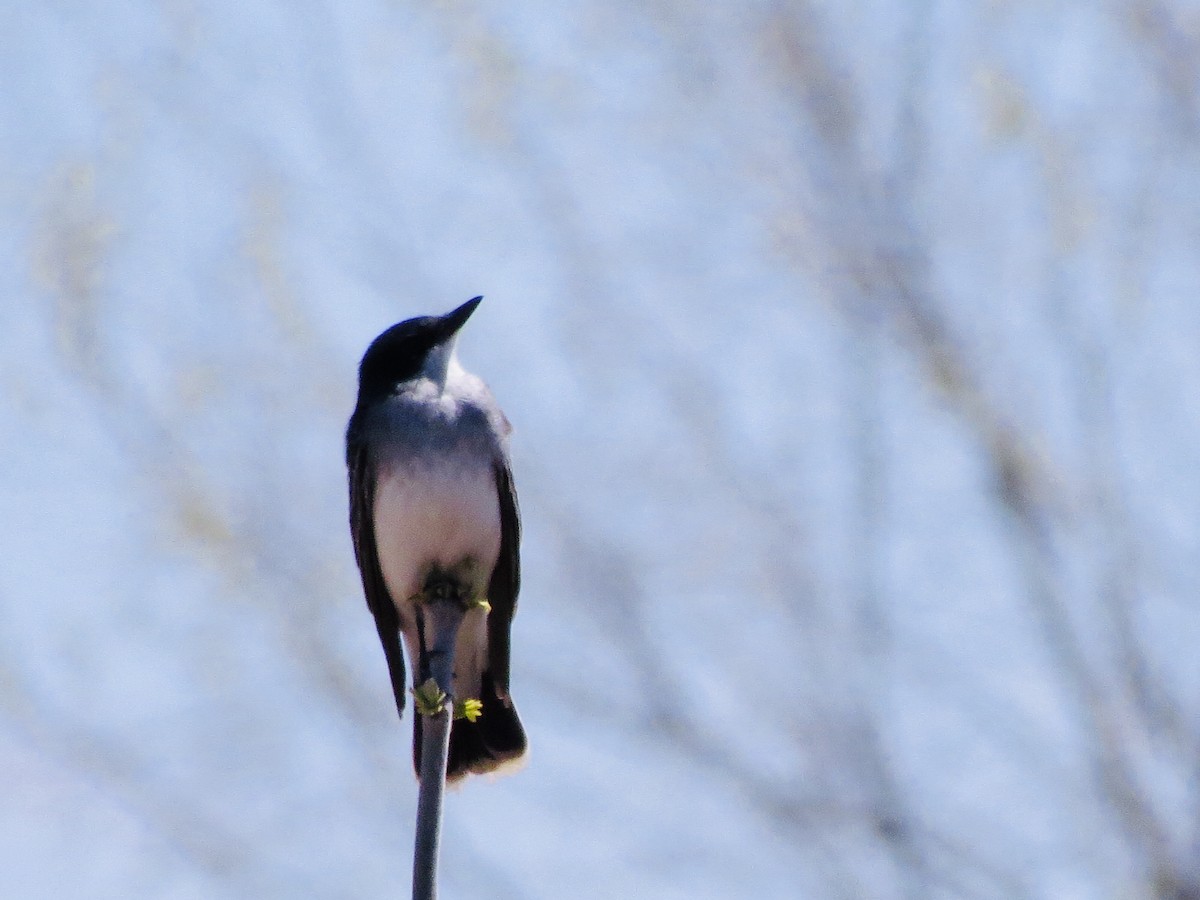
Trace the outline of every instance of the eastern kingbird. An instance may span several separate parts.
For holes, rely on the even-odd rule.
[[[527,740],[509,692],[510,629],[519,587],[519,515],[506,444],[511,427],[483,381],[461,367],[454,352],[457,333],[483,298],[476,297],[446,315],[411,318],[386,330],[371,343],[360,363],[357,403],[346,432],[351,531],[365,595],[385,653],[398,712],[403,716],[407,687],[401,635],[418,684],[427,676],[420,625],[423,603],[451,598],[468,608],[459,631],[453,667],[453,700],[479,700],[482,714],[453,721],[447,765],[448,780],[492,771],[524,754]],[[420,773],[421,715],[414,715],[413,753],[416,770]]]

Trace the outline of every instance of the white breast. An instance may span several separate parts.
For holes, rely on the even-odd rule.
[[[378,473],[373,514],[378,557],[386,585],[398,605],[421,591],[428,575],[435,566],[446,572],[452,572],[467,581],[475,594],[483,595],[499,554],[501,529],[494,473],[478,459],[452,454],[445,458],[396,460]]]

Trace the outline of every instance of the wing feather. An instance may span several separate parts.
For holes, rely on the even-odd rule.
[[[497,462],[494,468],[501,520],[501,545],[499,555],[489,583],[488,598],[491,609],[488,617],[489,643],[489,670],[499,698],[507,703],[509,699],[510,653],[510,631],[512,619],[515,613],[520,582],[520,565],[519,558],[520,528],[518,504],[510,468],[506,459]]]
[[[375,483],[374,468],[365,444],[348,436],[347,446],[350,504],[350,524],[356,557],[368,606],[375,620],[377,631],[385,654],[398,714],[402,716],[405,707],[407,688],[406,673],[401,644],[401,625],[398,613],[386,586],[378,558],[374,527],[374,499]]]

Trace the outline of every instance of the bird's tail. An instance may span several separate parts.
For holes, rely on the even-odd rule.
[[[481,682],[481,712],[474,722],[463,718],[454,720],[451,730],[447,763],[447,781],[453,783],[470,774],[484,774],[496,771],[520,760],[527,750],[527,739],[516,709],[510,698],[502,701],[497,695],[490,674],[485,672]],[[422,717],[419,713],[413,716],[413,752],[414,766],[419,778],[421,765]]]

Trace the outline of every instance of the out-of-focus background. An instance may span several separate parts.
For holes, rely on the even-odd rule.
[[[388,324],[486,295],[459,348],[507,409],[526,531],[513,680],[534,749],[525,772],[451,796],[443,852],[445,898],[1103,898],[1169,900],[1200,897],[1200,464],[1200,6],[1195,0],[632,3],[131,0],[120,4],[19,0],[5,8],[0,48],[0,895],[17,898],[381,898],[407,895],[415,796],[407,721],[399,724],[349,546],[341,443],[361,351]]]

